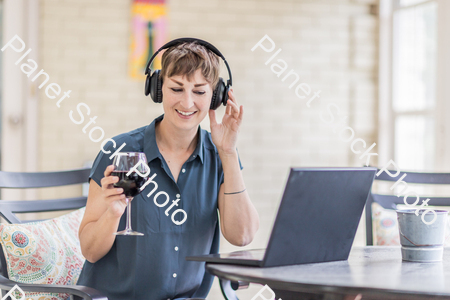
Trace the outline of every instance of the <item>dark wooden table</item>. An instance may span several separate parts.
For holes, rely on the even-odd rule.
[[[221,278],[236,281],[245,281],[253,283],[267,284],[270,288],[276,292],[276,299],[288,300],[292,299],[356,299],[380,299],[406,299],[410,300],[421,299],[450,299],[450,248],[445,248],[443,261],[436,263],[417,263],[402,261],[400,247],[391,247],[370,246],[352,248],[348,261],[340,261],[267,268],[249,267],[232,265],[207,263],[206,268],[208,272]],[[314,298],[307,296],[301,293],[313,293],[321,296]],[[343,295],[354,295],[352,297]]]

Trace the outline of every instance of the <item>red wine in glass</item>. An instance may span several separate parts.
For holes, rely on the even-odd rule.
[[[117,235],[145,235],[142,233],[133,231],[131,227],[131,200],[141,192],[141,188],[145,183],[150,170],[147,164],[147,160],[145,154],[140,152],[119,152],[113,159],[114,170],[110,175],[119,177],[119,181],[113,186],[123,188],[127,203],[126,227],[125,230],[114,233]]]
[[[118,187],[123,189],[126,197],[134,197],[140,193],[140,189],[145,183],[147,179],[147,177],[143,177],[138,174],[134,172],[127,176],[128,171],[113,171],[110,176],[115,176],[119,177],[119,181],[113,185],[115,186],[113,187]]]

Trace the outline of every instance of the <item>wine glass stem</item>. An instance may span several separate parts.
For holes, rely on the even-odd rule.
[[[130,231],[132,231],[131,224],[131,200],[134,198],[130,197],[128,197],[126,198],[127,202],[127,209],[126,226],[125,230]]]

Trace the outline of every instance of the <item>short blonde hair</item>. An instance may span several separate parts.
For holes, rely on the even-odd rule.
[[[218,56],[203,46],[195,42],[187,42],[168,48],[164,53],[162,57],[161,78],[163,80],[165,76],[170,77],[178,75],[186,76],[190,82],[194,73],[199,69],[206,80],[210,84],[214,90],[219,80],[220,65]]]

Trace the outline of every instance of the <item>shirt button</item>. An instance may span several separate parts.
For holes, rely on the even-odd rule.
[[[186,170],[183,168],[182,171],[184,174]]]
[[[176,252],[177,250],[178,252],[179,248],[177,246],[174,248]]]
[[[180,194],[176,194],[176,197],[179,198],[180,198]]]
[[[173,273],[173,277],[176,278],[177,276],[177,274],[175,273]]]
[[[193,155],[194,159],[196,156],[197,155]]]

